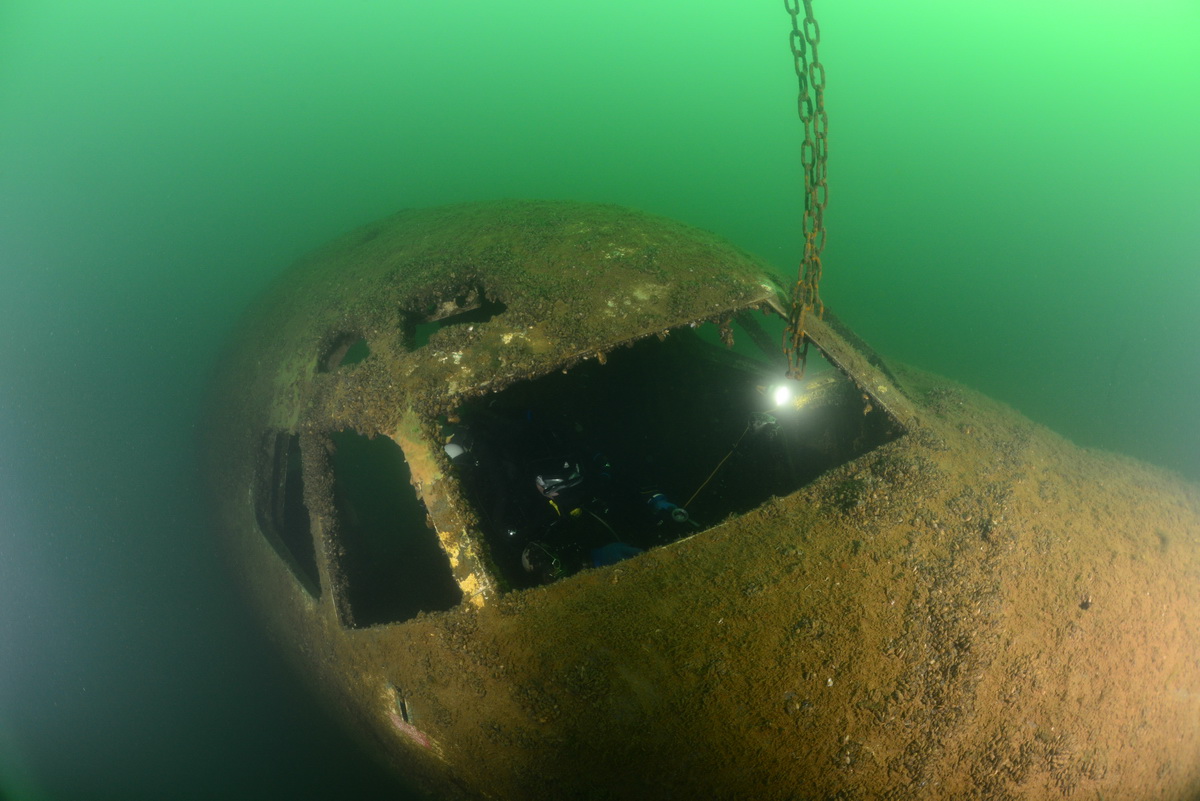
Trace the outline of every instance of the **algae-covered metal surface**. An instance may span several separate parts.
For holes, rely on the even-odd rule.
[[[1173,475],[1122,457],[1080,449],[993,401],[944,380],[881,360],[835,321],[812,321],[810,333],[844,391],[824,391],[836,427],[811,433],[815,453],[841,453],[797,488],[720,517],[630,559],[529,588],[506,589],[482,511],[462,484],[443,435],[463,404],[500,403],[507,387],[590,369],[589,382],[647,342],[694,342],[705,323],[732,339],[732,320],[775,319],[783,294],[765,267],[707,233],[616,207],[515,201],[404,212],[347,236],[286,273],[248,318],[223,368],[212,409],[209,466],[222,536],[252,601],[299,670],[399,773],[445,798],[844,798],[879,799],[1192,798],[1200,786],[1200,492]],[[720,437],[720,419],[689,418],[688,448]],[[394,550],[396,539],[428,537],[433,558]],[[393,489],[400,526],[374,526]],[[396,477],[379,493],[362,464]],[[642,406],[612,412],[634,420]],[[714,471],[732,489],[737,475]]]

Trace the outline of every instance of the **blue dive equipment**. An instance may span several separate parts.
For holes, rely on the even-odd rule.
[[[619,542],[611,542],[601,547],[591,550],[590,554],[592,566],[596,568],[614,564],[642,553],[642,549]]]
[[[689,521],[689,514],[685,509],[673,503],[662,493],[657,493],[649,498],[648,503],[654,516],[662,520],[669,519],[677,523],[684,523]]]

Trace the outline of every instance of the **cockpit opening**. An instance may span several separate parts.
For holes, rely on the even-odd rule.
[[[311,522],[308,510],[304,502],[304,487],[300,439],[297,434],[274,430],[264,433],[255,498],[255,512],[259,530],[287,565],[307,592],[314,597],[320,596],[320,580],[311,533]]]
[[[473,511],[501,588],[514,589],[549,583],[584,569],[612,564],[691,535],[804,486],[826,471],[900,436],[903,428],[842,372],[811,348],[808,369],[802,381],[788,380],[779,346],[783,320],[745,311],[735,319],[689,325],[639,340],[566,370],[512,385],[495,393],[465,401],[443,419],[446,450],[463,495]]]
[[[422,612],[449,610],[463,599],[434,531],[428,525],[425,507],[411,484],[410,472],[401,449],[385,436],[368,437],[349,430],[331,433],[333,492],[337,516],[337,559],[344,586],[339,588],[344,599],[343,623],[354,628],[405,621]]]

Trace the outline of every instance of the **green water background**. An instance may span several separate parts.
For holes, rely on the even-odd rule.
[[[375,798],[387,783],[287,679],[227,591],[204,522],[194,458],[199,403],[219,346],[249,299],[294,258],[347,229],[404,207],[503,197],[565,198],[626,204],[714,230],[791,274],[798,256],[799,133],[783,3],[742,0],[479,3],[5,0],[0,6],[0,659],[0,798]],[[818,0],[830,119],[830,231],[823,296],[878,351],[979,388],[1083,445],[1121,451],[1200,479],[1200,437],[1195,420],[1200,384],[1200,10],[1191,0],[1009,2]]]

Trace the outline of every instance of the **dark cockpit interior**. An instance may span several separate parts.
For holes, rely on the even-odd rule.
[[[473,510],[501,585],[507,590],[547,583],[587,568],[608,565],[693,534],[807,485],[823,472],[899,436],[900,429],[881,409],[873,409],[858,386],[821,356],[811,357],[803,380],[787,380],[776,338],[747,312],[735,322],[699,324],[648,337],[572,367],[465,402],[443,421],[449,455],[463,494]]]

